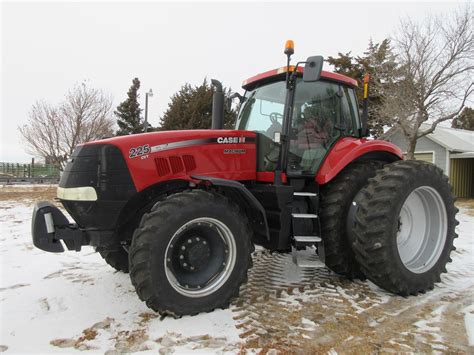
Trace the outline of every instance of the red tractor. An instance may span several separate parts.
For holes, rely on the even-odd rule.
[[[76,223],[71,224],[61,211],[48,202],[38,202],[33,213],[32,232],[35,247],[51,252],[63,252],[65,248],[78,251],[85,245],[94,246],[106,262],[118,270],[128,272],[139,296],[152,310],[176,316],[197,314],[228,306],[246,280],[255,243],[273,251],[293,251],[297,264],[299,250],[311,248],[319,257],[319,264],[350,278],[365,277],[386,290],[405,296],[431,290],[450,260],[456,226],[454,201],[447,178],[437,166],[420,161],[404,161],[401,150],[388,142],[367,139],[367,82],[364,83],[364,111],[359,115],[356,91],[358,82],[343,75],[322,71],[323,57],[315,56],[290,67],[293,45],[289,40],[286,47],[287,66],[255,76],[243,82],[244,91],[235,130],[222,130],[224,96],[219,82],[213,81],[216,88],[213,104],[213,129],[157,132],[111,138],[87,143],[76,148],[62,175],[58,189],[58,198]]]

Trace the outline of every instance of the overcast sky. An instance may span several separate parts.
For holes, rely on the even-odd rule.
[[[16,3],[3,1],[1,11],[1,80],[0,161],[25,162],[32,158],[25,151],[17,127],[26,123],[31,106],[39,99],[58,104],[75,83],[88,80],[90,86],[102,89],[113,96],[115,106],[125,99],[133,77],[141,79],[141,102],[144,107],[144,93],[151,87],[156,95],[149,102],[149,122],[156,126],[172,95],[186,82],[196,85],[201,83],[204,77],[218,79],[235,90],[241,90],[241,84],[244,79],[260,72],[285,65],[283,48],[286,38],[295,40],[295,60],[318,54],[326,56],[349,51],[360,55],[366,48],[370,37],[377,43],[394,33],[400,18],[404,16],[420,19],[431,13],[435,14],[451,12],[459,6],[458,2],[369,2],[326,2],[265,2],[212,3],[196,2],[142,2]]]

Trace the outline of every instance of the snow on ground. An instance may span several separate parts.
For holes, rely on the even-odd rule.
[[[452,254],[453,261],[435,289],[422,296],[405,298],[394,296],[365,281],[351,282],[335,275],[326,269],[307,269],[294,267],[288,254],[272,254],[259,250],[254,256],[254,267],[249,274],[249,281],[241,290],[241,295],[229,309],[177,319],[167,317],[162,319],[138,299],[127,274],[114,272],[91,247],[84,248],[80,253],[70,252],[54,254],[44,252],[33,247],[30,234],[30,224],[33,202],[24,196],[0,200],[0,350],[9,353],[84,352],[113,354],[140,351],[144,353],[226,352],[233,353],[240,351],[265,352],[272,350],[329,353],[391,351],[426,352],[439,351],[474,352],[474,207],[472,202],[460,207],[457,248]]]

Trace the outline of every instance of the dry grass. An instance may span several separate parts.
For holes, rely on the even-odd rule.
[[[0,187],[0,201],[7,201],[35,202],[45,200],[53,201],[56,197],[57,185],[41,185],[33,186],[11,185],[4,185]]]

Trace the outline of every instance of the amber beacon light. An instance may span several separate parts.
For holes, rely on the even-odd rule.
[[[285,44],[285,48],[284,53],[288,55],[290,55],[294,54],[294,44],[293,40],[287,40]]]

